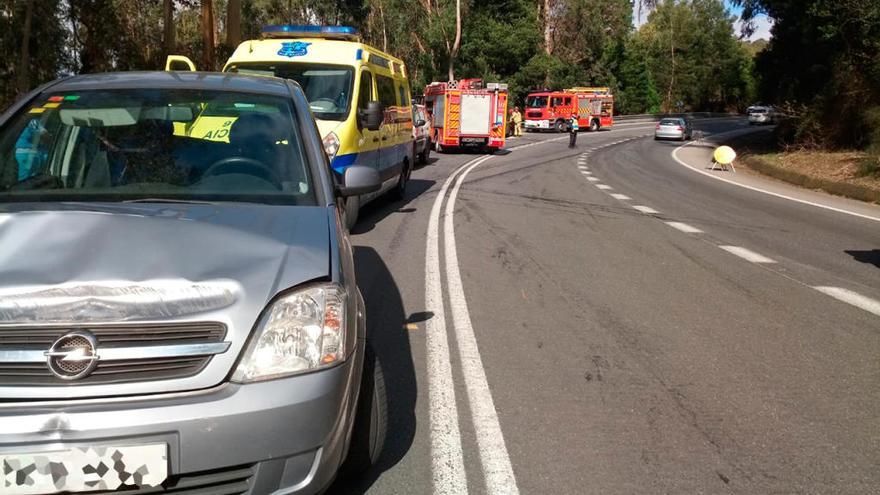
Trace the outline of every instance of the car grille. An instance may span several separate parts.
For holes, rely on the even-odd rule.
[[[253,465],[172,476],[159,487],[146,487],[110,492],[106,491],[90,492],[94,494],[123,493],[129,495],[152,494],[205,495],[240,495],[248,493],[251,488],[251,480],[255,472]]]
[[[94,371],[87,377],[73,381],[62,380],[49,371],[46,363],[20,363],[0,362],[0,382],[5,386],[74,386],[164,380],[188,377],[199,373],[211,359],[210,355],[200,356],[178,356],[141,359],[131,359],[107,361],[99,361]],[[191,324],[157,325],[127,325],[90,327],[86,329],[95,336],[100,347],[171,345],[211,343],[222,342],[226,332],[225,326],[218,323],[195,323]],[[25,349],[48,350],[56,339],[70,331],[71,327],[35,328],[0,328],[0,349]]]

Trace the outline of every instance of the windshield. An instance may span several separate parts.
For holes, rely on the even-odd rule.
[[[548,96],[529,96],[527,100],[526,107],[531,108],[546,108],[548,101]]]
[[[0,201],[119,201],[153,199],[173,200],[240,201],[276,204],[316,204],[312,182],[289,102],[284,98],[243,93],[184,90],[134,89],[41,94],[0,132]]]
[[[353,69],[349,67],[332,65],[304,63],[249,63],[229,66],[229,71],[247,74],[265,75],[291,79],[295,80],[302,88],[310,104],[311,109],[317,119],[342,121],[347,118],[351,104]]]

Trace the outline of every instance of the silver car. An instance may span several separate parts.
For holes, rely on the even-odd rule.
[[[667,117],[660,120],[655,128],[654,140],[667,139],[671,139],[683,141],[691,139],[693,130],[690,121],[684,118],[677,117],[671,118]]]
[[[381,450],[386,422],[383,375],[366,335],[363,302],[355,281],[352,250],[336,204],[341,197],[378,190],[378,172],[354,165],[345,171],[345,188],[335,185],[306,99],[296,83],[280,79],[223,74],[166,72],[104,74],[74,77],[47,85],[26,96],[0,117],[0,359],[0,493],[8,495],[124,489],[128,493],[315,493],[327,488],[342,465],[354,472],[371,466]]]
[[[776,122],[776,112],[773,107],[765,106],[754,106],[748,108],[748,120],[750,124],[771,124]]]

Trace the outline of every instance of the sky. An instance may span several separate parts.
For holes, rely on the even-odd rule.
[[[754,41],[758,39],[765,39],[769,40],[771,37],[770,30],[773,21],[764,15],[759,15],[754,21],[756,30],[753,35],[747,39]],[[637,15],[638,13],[636,9],[633,13],[633,24],[638,27],[647,21],[649,11],[643,10],[640,19]],[[725,5],[732,14],[739,17],[743,8],[732,5],[730,1],[725,0]],[[738,19],[734,25],[735,32],[740,35],[741,26],[742,22]]]

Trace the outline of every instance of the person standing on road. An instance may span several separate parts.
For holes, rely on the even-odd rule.
[[[522,116],[517,106],[515,106],[511,115],[511,119],[513,123],[514,127],[514,136],[522,136]]]
[[[575,148],[576,146],[577,134],[579,130],[579,126],[578,122],[579,116],[577,115],[573,115],[570,121],[569,128],[569,148]]]

